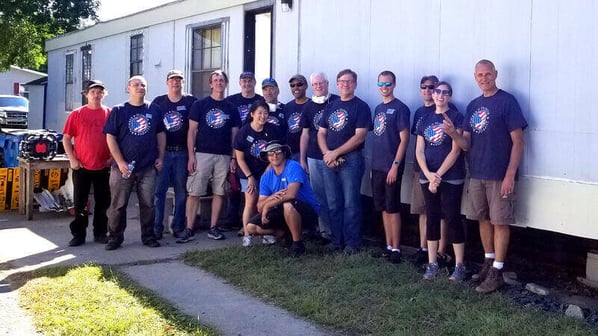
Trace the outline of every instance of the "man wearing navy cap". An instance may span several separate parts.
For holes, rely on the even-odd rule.
[[[263,96],[270,109],[269,110],[268,123],[274,124],[280,128],[282,134],[286,134],[286,125],[284,111],[284,105],[278,101],[279,89],[277,82],[274,78],[267,78],[262,81],[262,90]]]

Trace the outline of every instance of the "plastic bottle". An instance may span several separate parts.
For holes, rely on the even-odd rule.
[[[129,174],[122,174],[122,178],[127,179],[129,178],[135,167],[135,160],[134,160],[130,162],[129,162],[127,166],[128,166]]]

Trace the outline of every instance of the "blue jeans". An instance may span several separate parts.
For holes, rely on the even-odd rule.
[[[158,174],[157,178],[154,203],[155,207],[155,212],[154,231],[161,234],[164,230],[163,222],[165,215],[164,210],[167,190],[172,183],[175,195],[174,208],[174,215],[171,227],[173,232],[182,232],[185,228],[185,205],[187,194],[186,190],[187,172],[188,155],[186,151],[166,151],[164,157],[162,170]]]
[[[328,206],[324,181],[324,170],[326,167],[325,163],[321,160],[310,158],[307,157],[310,177],[310,183],[316,199],[320,206],[320,210],[318,222],[319,226],[319,231],[322,237],[328,238],[331,236],[331,232],[329,214]]]
[[[334,168],[330,168],[326,166],[323,170],[324,183],[328,203],[331,232],[331,240],[334,247],[340,247],[344,246],[355,249],[360,248],[361,244],[361,223],[362,219],[361,198],[360,191],[362,178],[364,171],[364,159],[361,151],[355,151],[345,155],[346,162],[340,167]]]
[[[155,211],[153,200],[155,190],[156,172],[155,168],[152,166],[147,167],[140,171],[134,170],[129,178],[125,179],[117,167],[112,166],[109,181],[112,198],[108,214],[108,224],[109,240],[122,243],[124,239],[124,232],[126,228],[127,208],[131,192],[135,189],[138,198],[139,206],[139,218],[141,229],[141,239],[144,244],[151,239],[155,239],[153,230]]]

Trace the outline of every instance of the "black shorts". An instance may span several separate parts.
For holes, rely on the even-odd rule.
[[[264,224],[262,221],[262,215],[258,213],[250,219],[248,223],[259,226],[264,229],[286,229],[287,227],[284,217],[282,204],[270,209],[267,215],[269,222]],[[302,220],[302,228],[303,230],[315,227],[318,221],[318,215],[308,203],[298,200],[291,200],[284,203],[289,203],[294,206],[294,207],[300,215]]]
[[[400,209],[400,202],[401,184],[402,174],[398,174],[396,182],[390,185],[386,183],[387,173],[382,171],[372,170],[372,194],[375,211],[385,211],[388,213],[398,213]]]

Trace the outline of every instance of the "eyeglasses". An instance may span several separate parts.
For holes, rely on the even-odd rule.
[[[283,150],[279,149],[275,149],[277,150],[273,150],[268,152],[268,156],[281,155],[283,152]]]
[[[351,84],[355,81],[351,79],[352,80],[337,80],[337,83],[342,85],[346,85]]]
[[[298,83],[294,84],[290,84],[290,87],[293,88],[297,87],[301,87],[305,84],[303,83]]]
[[[420,87],[420,89],[425,90],[425,89],[432,90],[434,89],[434,85],[429,85],[421,84]]]
[[[377,86],[380,87],[389,87],[393,85],[393,83],[391,82],[377,82]]]
[[[435,89],[434,88],[433,93],[438,94],[442,94],[444,96],[450,96],[451,94],[452,93],[448,90]]]

